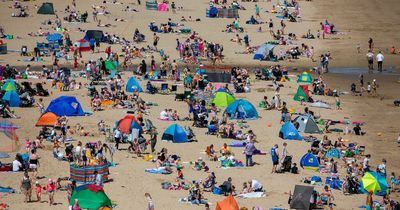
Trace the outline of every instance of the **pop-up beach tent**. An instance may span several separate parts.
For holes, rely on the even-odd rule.
[[[275,48],[275,45],[269,44],[262,44],[257,50],[254,55],[253,58],[255,60],[271,60],[275,57],[273,53],[273,49]]]
[[[244,99],[238,99],[230,104],[225,110],[225,113],[227,113],[231,119],[257,119],[258,117],[258,113],[255,107],[248,101]]]
[[[298,129],[296,129],[300,132],[309,133],[321,133],[319,128],[315,121],[314,120],[311,115],[299,115],[301,116],[297,116],[294,121],[298,123],[299,125]]]
[[[37,14],[43,14],[47,15],[48,14],[53,15],[55,14],[54,9],[53,3],[47,2],[43,3],[42,5],[37,12]]]
[[[126,92],[134,92],[136,90],[139,92],[143,92],[143,91],[142,87],[141,87],[139,82],[137,81],[135,77],[130,77],[126,85]]]
[[[303,138],[299,133],[295,127],[291,122],[285,122],[282,126],[279,132],[279,136],[283,139],[288,140],[303,140]]]
[[[58,116],[84,116],[85,114],[80,104],[75,97],[69,96],[61,96],[51,101],[51,102],[46,110],[46,112],[52,112]]]
[[[165,130],[162,136],[162,140],[171,141],[174,143],[184,143],[188,142],[188,139],[186,131],[179,125],[177,124],[172,124]]]

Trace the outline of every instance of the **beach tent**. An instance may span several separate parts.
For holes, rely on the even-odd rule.
[[[217,202],[216,210],[239,210],[239,207],[235,199],[232,195],[227,196],[224,200]]]
[[[303,72],[298,78],[297,83],[312,84],[313,81],[311,75],[309,73],[305,72]]]
[[[130,77],[127,83],[126,88],[126,92],[134,92],[136,90],[139,92],[143,92],[143,91],[142,87],[141,87],[139,82],[137,81],[135,77]]]
[[[155,2],[152,2],[146,1],[146,9],[149,10],[158,10],[157,2],[153,1]]]
[[[55,14],[54,10],[53,3],[47,2],[43,3],[42,5],[37,12],[37,14],[43,14],[47,15],[48,14],[53,15]]]
[[[81,52],[86,52],[91,50],[90,45],[88,41],[84,39],[79,39],[81,40],[77,40],[74,44],[74,47],[80,51]]]
[[[329,109],[331,108],[330,105],[329,105],[326,103],[319,101],[312,103],[311,106],[312,107],[322,108]]]
[[[63,37],[61,34],[57,33],[52,33],[54,34],[49,34],[46,39],[48,40],[46,41],[58,41],[64,38]]]
[[[58,116],[84,116],[85,114],[80,104],[75,97],[71,96],[61,96],[51,101],[47,109],[46,108],[46,112],[52,112]]]
[[[118,122],[118,127],[123,133],[127,134],[131,133],[131,130],[134,129],[139,129],[141,134],[143,131],[140,121],[137,120],[134,116],[130,115],[126,115],[125,117]]]
[[[85,35],[84,38],[85,40],[90,41],[91,38],[92,40],[92,38],[96,40],[103,41],[104,41],[104,34],[102,30],[87,30]]]
[[[339,158],[341,157],[341,153],[338,149],[334,148],[332,148],[326,153],[326,157],[329,158]]]
[[[214,94],[214,98],[212,102],[213,103],[217,106],[220,107],[226,107],[230,105],[231,103],[235,101],[235,98],[230,94],[226,92],[218,92],[218,91]],[[220,89],[222,89],[221,87]]]
[[[293,194],[292,199],[290,203],[290,209],[310,209],[310,199],[314,190],[314,187],[312,186],[295,185],[295,188]]]
[[[16,91],[17,88],[16,87],[14,80],[10,79],[8,79],[3,85],[1,89],[2,90],[6,92],[11,91]]]
[[[96,210],[101,208],[102,207],[112,207],[112,203],[111,201],[105,193],[103,188],[94,184],[89,184],[91,185],[83,185],[76,187],[74,191],[72,193],[69,205],[73,206],[76,198],[79,202],[79,205],[81,209],[94,209]]]
[[[388,185],[387,181],[385,177],[381,175],[376,172],[367,172],[362,178],[360,190],[364,193],[368,193],[368,191],[373,191],[373,194],[377,195],[382,196],[386,195],[388,192]]]
[[[38,121],[37,121],[36,125],[37,127],[42,126],[46,126],[51,127],[56,125],[57,123],[58,116],[51,112],[47,112],[43,114],[42,114]]]
[[[162,3],[158,4],[157,10],[160,11],[161,11],[165,12],[169,10],[168,6],[169,5],[165,3]]]
[[[20,98],[17,92],[15,91],[10,91],[6,92],[2,99],[2,100],[7,102],[8,103],[10,107],[19,107],[21,103]]]
[[[305,169],[309,170],[318,171],[319,169],[319,164],[318,160],[316,156],[310,153],[306,153],[301,159],[300,162],[300,166]]]
[[[285,122],[282,126],[279,132],[279,136],[284,139],[287,140],[303,140],[303,137],[301,136],[300,135],[293,124],[290,122]]]
[[[179,125],[177,124],[172,124],[165,130],[162,136],[162,140],[171,141],[174,143],[184,143],[188,142],[188,139],[186,131]]]
[[[216,18],[218,15],[218,8],[214,7],[210,7],[209,9],[206,9],[206,17],[212,18]]]
[[[255,107],[248,101],[244,99],[238,99],[230,104],[225,110],[225,113],[229,113],[228,114],[231,119],[257,119],[258,117],[258,113]]]
[[[309,95],[308,86],[306,85],[300,85],[298,88],[296,93],[293,99],[296,101],[302,101],[307,102],[309,99]]]
[[[275,56],[273,54],[273,50],[275,47],[275,45],[269,44],[261,44],[263,45],[259,46],[253,57],[254,60],[270,60],[274,58]]]
[[[320,129],[319,128],[314,120],[311,115],[299,115],[301,116],[296,117],[294,121],[300,124],[297,130],[300,132],[309,133],[320,133]]]

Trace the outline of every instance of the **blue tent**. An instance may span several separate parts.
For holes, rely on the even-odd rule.
[[[7,102],[8,102],[8,104],[12,107],[19,107],[21,102],[20,103],[20,98],[16,91],[10,91],[6,92],[2,99]]]
[[[57,41],[62,39],[64,37],[60,34],[58,33],[54,33],[49,35],[48,35],[46,39],[49,41]]]
[[[326,153],[326,157],[329,158],[339,158],[341,157],[341,153],[338,149],[334,148],[332,148]]]
[[[231,119],[257,119],[258,117],[258,113],[255,107],[248,101],[244,99],[238,99],[232,103],[225,109],[225,113],[229,113],[228,114]]]
[[[75,97],[69,96],[61,96],[57,98],[53,100],[52,100],[47,109],[46,112],[52,112],[58,116],[84,116],[85,114],[80,104]]]
[[[316,171],[319,170],[319,164],[318,160],[316,156],[310,153],[306,153],[301,159],[300,162],[300,166],[305,169],[312,170]]]
[[[299,133],[295,127],[291,122],[285,122],[282,126],[279,132],[279,136],[284,139],[291,140],[303,140],[303,138]]]
[[[254,60],[271,60],[269,59],[273,56],[270,55],[273,55],[273,50],[275,47],[275,45],[269,44],[263,44],[258,48],[253,57]]]
[[[127,83],[126,88],[126,92],[134,92],[135,89],[139,91],[139,92],[143,92],[143,90],[140,85],[138,81],[133,77],[130,77]]]
[[[162,140],[172,141],[174,143],[184,143],[188,142],[188,139],[186,131],[179,125],[177,124],[171,124],[164,132],[162,138]]]
[[[218,9],[215,7],[209,7],[211,8],[207,9],[206,14],[206,16],[210,18],[214,18],[217,17],[218,13]]]

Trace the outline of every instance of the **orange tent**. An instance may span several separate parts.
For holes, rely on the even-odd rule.
[[[138,125],[136,126],[140,126],[140,122],[135,118],[135,116],[130,115],[126,115],[125,117],[118,122],[118,127],[121,131],[122,132],[126,134],[129,134],[132,127],[133,127],[132,123],[134,123]]]
[[[236,201],[232,195],[227,196],[224,200],[217,202],[216,210],[239,210],[239,207]]]
[[[44,113],[39,119],[36,124],[36,126],[55,126],[57,124],[57,120],[58,116],[51,112],[46,112],[48,113]]]

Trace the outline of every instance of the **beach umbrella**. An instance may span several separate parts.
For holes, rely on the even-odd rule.
[[[216,92],[214,96],[214,98],[212,102],[213,103],[217,106],[220,107],[226,107],[230,105],[231,103],[235,101],[235,98],[230,94],[226,92],[222,92]]]
[[[70,205],[73,206],[76,198],[78,200],[80,208],[85,209],[96,209],[96,210],[102,207],[112,207],[112,203],[111,201],[105,193],[102,187],[93,184],[89,185],[83,185],[76,187],[76,188],[72,193],[70,201]]]
[[[368,193],[370,191],[377,195],[382,195],[380,196],[386,195],[388,187],[388,184],[385,177],[380,175],[376,172],[368,172],[363,176],[362,181],[362,190],[364,193]]]
[[[0,152],[0,158],[9,158],[10,156],[10,155],[6,153]]]

